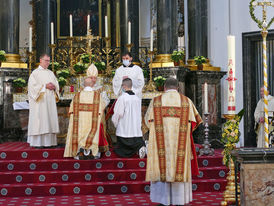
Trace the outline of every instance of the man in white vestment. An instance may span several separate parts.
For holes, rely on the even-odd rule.
[[[38,147],[48,147],[57,145],[57,139],[56,134],[59,133],[59,127],[57,110],[56,103],[59,99],[59,87],[58,82],[53,72],[48,69],[50,62],[50,58],[47,54],[43,54],[40,58],[40,63],[39,67],[32,72],[29,78],[28,83],[29,114],[28,133],[28,137],[27,141],[31,146]]]
[[[122,81],[122,94],[118,99],[115,105],[114,109],[114,113],[112,117],[112,121],[116,129],[117,142],[114,150],[116,154],[122,157],[130,157],[137,153],[138,153],[140,158],[144,158],[146,151],[144,142],[142,137],[141,122],[142,124],[141,107],[141,99],[135,95],[135,94],[132,90],[132,80],[129,78],[127,78]]]
[[[260,92],[261,98],[257,104],[254,114],[255,122],[255,130],[257,134],[257,147],[259,148],[263,148],[265,147],[264,130],[264,87],[261,87]],[[269,117],[273,117],[274,107],[274,97],[268,94],[267,98],[268,102],[268,105]],[[271,130],[269,130],[270,131],[271,133]],[[270,129],[270,127],[268,128]]]
[[[192,201],[192,175],[198,175],[198,168],[196,152],[192,136],[192,132],[202,123],[202,120],[191,100],[178,92],[178,81],[173,78],[168,78],[165,83],[164,89],[165,91],[162,95],[155,97],[151,102],[145,116],[145,121],[149,129],[149,133],[146,175],[146,181],[151,181],[150,194],[150,198],[152,202],[156,202],[165,205],[183,205]]]
[[[142,98],[142,91],[144,84],[144,78],[142,69],[139,66],[132,64],[132,57],[130,53],[128,52],[127,52],[122,55],[122,57],[123,65],[118,68],[115,73],[115,75],[113,79],[113,90],[115,95],[118,96],[121,94],[122,82],[122,80],[126,78],[130,78],[131,79],[133,83],[132,90],[139,98]]]
[[[105,133],[105,129],[103,123],[104,117],[104,109],[109,104],[109,100],[105,92],[100,88],[96,85],[98,71],[95,65],[93,63],[87,70],[87,77],[84,81],[84,87],[83,91],[77,93],[73,99],[71,103],[69,111],[70,117],[69,125],[64,154],[64,157],[74,157],[75,159],[79,159],[100,158],[101,152],[104,152],[108,150],[108,143],[106,139]]]

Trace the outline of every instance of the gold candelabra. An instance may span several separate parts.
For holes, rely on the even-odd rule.
[[[73,39],[75,38],[71,37],[68,37],[69,46],[69,50],[70,64],[71,69],[73,66],[73,61],[74,63],[73,57],[74,59],[73,50]]]
[[[32,66],[34,58],[34,52],[32,51],[28,51],[27,53],[29,57],[29,77],[31,74],[32,70]]]
[[[150,70],[150,78],[148,83],[145,88],[146,91],[154,92],[156,91],[155,89],[155,85],[152,79],[152,67],[153,59],[154,51],[149,51],[148,54],[149,52],[150,60],[149,68]]]
[[[126,45],[128,52],[131,52],[132,46],[133,48],[133,46],[132,42],[131,44],[126,44]]]
[[[52,68],[52,72],[56,72],[54,70],[54,56],[56,45],[57,44],[50,44],[49,46],[51,49],[51,58],[52,66],[51,64]]]
[[[104,50],[103,48],[103,50],[106,55],[106,75],[111,76],[112,72],[112,68],[111,65],[112,61],[110,59],[110,54],[112,51],[111,46],[110,37],[105,37],[106,45],[106,49]]]

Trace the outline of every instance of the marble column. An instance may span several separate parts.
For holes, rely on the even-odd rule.
[[[128,23],[130,20],[131,24],[131,42],[133,45],[131,51],[133,58],[134,62],[139,60],[139,10],[139,1],[135,0],[120,0],[120,33],[122,52],[127,51],[126,44],[128,44]]]
[[[203,56],[208,57],[208,12],[207,1],[203,0],[188,0],[188,25],[189,47],[189,59],[193,59],[195,55],[196,56]]]
[[[39,56],[44,53],[50,54],[50,50],[49,46],[50,42],[50,22],[54,22],[56,26],[55,18],[55,13],[56,8],[55,5],[56,1],[54,0],[41,0],[39,1],[35,1],[35,19],[36,31],[33,32],[36,32],[36,52],[38,62],[39,60]]]
[[[160,54],[170,54],[174,51],[173,50],[177,48],[178,34],[177,16],[178,14],[178,1],[176,0],[158,0],[157,3],[157,53]]]
[[[19,4],[19,0],[1,0],[0,15],[0,29],[1,33],[0,38],[0,48],[1,50],[5,50],[7,54],[19,54]]]

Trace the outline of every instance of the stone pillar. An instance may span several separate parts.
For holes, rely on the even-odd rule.
[[[38,62],[39,60],[39,56],[44,53],[50,54],[50,50],[49,46],[50,42],[50,24],[52,21],[56,25],[55,19],[54,14],[55,16],[55,0],[42,0],[38,1],[36,0],[34,6],[35,4],[35,19],[36,31],[33,32],[36,32],[36,52]]]
[[[203,56],[208,57],[208,16],[207,1],[203,0],[188,0],[188,25],[189,47],[189,59],[193,59],[195,55],[196,56]]]
[[[1,1],[0,14],[0,29],[1,33],[0,38],[0,48],[1,50],[5,50],[7,54],[7,62],[20,62],[19,49],[19,0],[3,0]]]
[[[133,61],[138,61],[139,59],[139,1],[135,0],[120,0],[120,28],[121,46],[122,52],[127,51],[126,44],[128,44],[128,23],[130,20],[131,24],[131,42],[133,45],[131,52],[133,56]]]

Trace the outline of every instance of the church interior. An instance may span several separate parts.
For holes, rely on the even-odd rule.
[[[117,97],[113,90],[113,80],[119,67],[123,67],[124,63],[122,57],[129,52],[132,57],[132,64],[142,68],[144,83],[141,93],[142,131],[144,139],[149,141],[149,129],[145,123],[145,115],[152,99],[165,93],[165,80],[171,77],[178,80],[178,92],[190,98],[204,122],[192,133],[200,174],[192,176],[193,201],[185,205],[272,205],[274,201],[274,121],[274,71],[274,0],[79,0],[1,0],[0,17],[0,169],[0,205],[159,205],[150,200],[150,182],[146,181],[147,159],[138,157],[122,158],[115,154],[112,147],[117,140],[111,116]],[[83,91],[89,65],[95,65],[98,71],[96,85],[101,86],[110,102],[103,114],[105,131],[108,135],[110,148],[97,159],[79,160],[63,156],[70,122],[70,105],[76,94]],[[30,107],[28,82],[30,75],[38,68],[44,53],[50,58],[48,69],[54,74],[59,86],[59,100],[56,104],[59,128],[57,136],[57,146],[53,148],[34,148],[27,143],[30,113]]]

